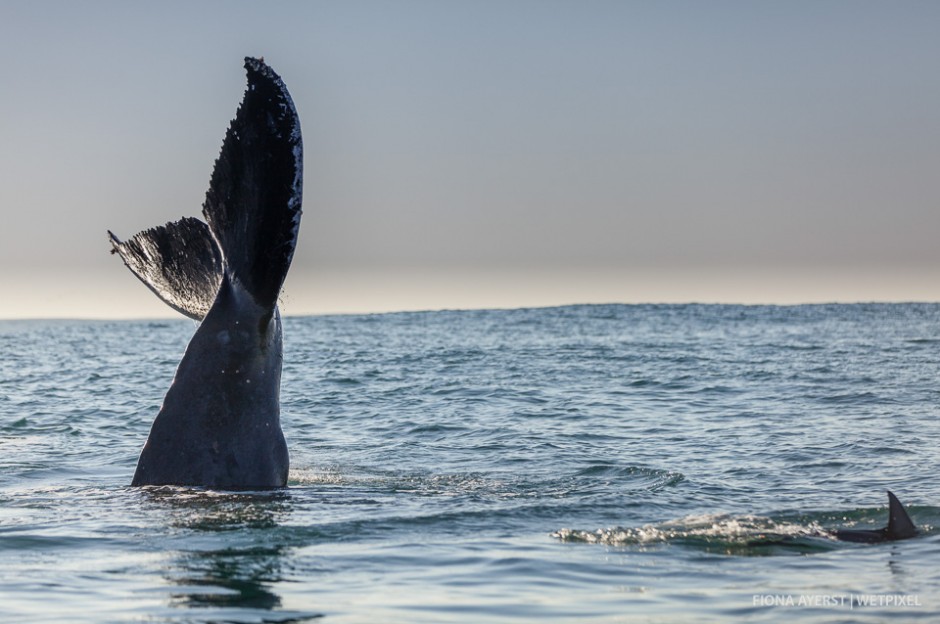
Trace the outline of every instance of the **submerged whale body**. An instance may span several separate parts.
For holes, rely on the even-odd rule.
[[[830,532],[831,536],[842,541],[866,543],[874,543],[888,541],[893,541],[911,538],[916,536],[918,532],[904,507],[893,493],[888,490],[889,508],[889,516],[887,526],[881,529],[871,530],[847,529],[837,529]]]
[[[282,326],[276,301],[292,259],[301,216],[302,182],[302,140],[298,116],[288,91],[279,76],[261,60],[245,58],[248,88],[227,132],[210,181],[202,213],[206,222],[190,217],[144,231],[124,242],[109,231],[112,253],[119,253],[127,267],[167,305],[201,323],[186,349],[139,459],[132,485],[186,485],[228,489],[285,487],[290,461],[279,418],[279,394],[282,359]]]

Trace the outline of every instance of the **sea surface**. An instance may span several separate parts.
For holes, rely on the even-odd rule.
[[[129,486],[141,447],[195,325],[187,320],[150,322],[0,321],[0,622],[344,623],[403,622],[724,622],[732,620],[829,622],[938,621],[940,610],[940,305],[928,304],[776,306],[622,305],[286,318],[281,417],[292,460],[288,489],[270,492],[220,492],[189,488],[133,488]],[[922,534],[910,540],[877,544],[842,543],[828,536],[830,527],[884,527],[888,488],[904,502]]]

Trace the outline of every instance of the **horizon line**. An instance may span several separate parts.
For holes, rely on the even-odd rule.
[[[298,266],[288,277],[279,299],[283,317],[374,314],[452,310],[497,310],[588,305],[707,305],[780,306],[889,303],[940,303],[940,268],[912,267],[786,269],[782,268],[588,269],[497,270],[475,269],[340,269],[312,271]],[[0,286],[6,295],[0,305],[0,320],[166,320],[178,316],[124,269],[106,270],[68,270],[10,274],[0,269]]]

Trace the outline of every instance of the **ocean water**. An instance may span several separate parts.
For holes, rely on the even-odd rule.
[[[136,459],[195,324],[187,320],[150,322],[19,321],[0,325],[0,622],[573,622],[790,621],[829,622],[936,621],[940,605],[940,305],[929,304],[768,307],[720,306],[583,306],[493,311],[454,311],[286,319],[281,418],[293,461],[288,489],[274,492],[215,492],[189,488],[130,488]],[[844,544],[826,537],[825,528],[878,528],[886,523],[886,488],[906,503],[922,534],[910,540],[878,544]]]

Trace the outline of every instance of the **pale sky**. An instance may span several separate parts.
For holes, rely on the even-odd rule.
[[[297,254],[283,295],[285,313],[650,301],[794,302],[940,299],[940,2],[788,0],[760,2],[496,1],[171,2],[0,0],[0,208],[0,317],[33,316],[128,317],[175,316],[108,253],[107,228],[123,237],[182,216],[199,215],[214,160],[244,90],[243,56],[262,56],[284,78],[301,117],[305,146],[304,215]]]

